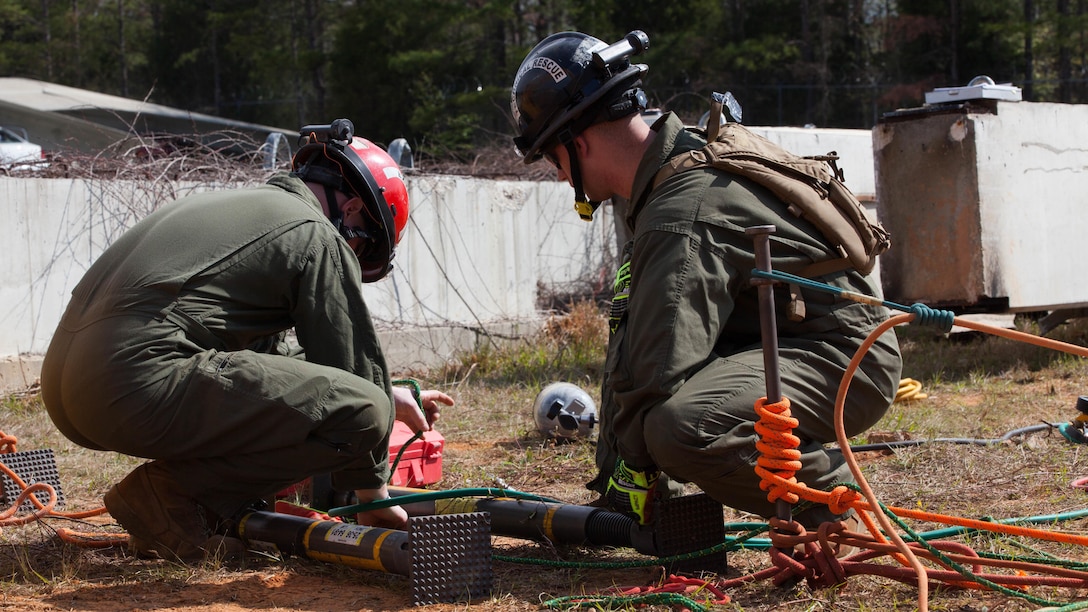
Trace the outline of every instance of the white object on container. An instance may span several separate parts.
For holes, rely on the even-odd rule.
[[[974,77],[967,86],[957,87],[936,88],[932,91],[925,93],[925,104],[935,104],[980,99],[989,99],[1020,102],[1022,98],[1022,92],[1020,88],[1008,83],[996,84],[990,77],[984,76]]]

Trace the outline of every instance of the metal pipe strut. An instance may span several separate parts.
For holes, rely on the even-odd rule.
[[[655,500],[654,523],[645,527],[629,516],[600,507],[499,498],[451,497],[398,504],[410,515],[486,512],[490,515],[492,532],[499,535],[565,545],[585,545],[627,547],[647,556],[666,557],[701,551],[722,543],[725,537],[722,505],[704,494]],[[700,558],[669,563],[671,571],[718,571],[727,568],[725,553],[710,553]],[[434,492],[404,487],[388,487],[391,499]]]
[[[642,554],[653,555],[657,552],[652,533],[648,530],[640,530],[637,521],[625,515],[600,507],[500,498],[449,497],[439,499],[399,504],[410,515],[442,515],[473,512],[486,512],[490,514],[492,532],[504,536],[571,545],[598,545],[634,548]],[[432,492],[427,490],[402,487],[389,487],[390,498],[402,497]]]
[[[471,513],[410,517],[405,531],[308,518],[272,512],[256,511],[243,516],[238,526],[239,536],[251,549],[309,557],[316,560],[406,576],[410,583],[414,605],[468,601],[490,596],[493,579],[491,562],[490,521],[487,513]]]

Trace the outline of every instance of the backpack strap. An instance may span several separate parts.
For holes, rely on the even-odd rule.
[[[655,175],[647,191],[652,192],[663,182],[674,175],[692,169],[705,166],[712,166],[708,159],[709,152],[705,149],[697,151],[692,151],[686,154],[677,155],[671,158],[666,164],[661,167]]]
[[[798,275],[807,278],[814,278],[854,268],[852,263],[846,256],[841,258],[821,261],[811,264],[800,271]]]
[[[806,307],[800,284],[794,283],[790,283],[788,287],[790,298],[787,308],[787,316],[790,321],[797,322],[805,321],[806,313]]]

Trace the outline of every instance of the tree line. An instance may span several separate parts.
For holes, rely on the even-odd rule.
[[[288,129],[341,116],[352,118],[359,133],[383,143],[405,136],[414,148],[437,156],[470,156],[475,148],[510,139],[509,85],[520,61],[538,40],[557,30],[580,30],[612,43],[636,28],[649,34],[651,49],[638,59],[651,67],[644,83],[652,105],[675,111],[692,122],[705,111],[710,91],[731,91],[744,107],[744,122],[755,125],[807,125],[869,129],[888,111],[920,105],[933,87],[964,85],[977,74],[1021,86],[1025,100],[1076,103],[1088,100],[1088,0],[677,0],[641,2],[607,0],[0,0],[0,75],[28,77]]]

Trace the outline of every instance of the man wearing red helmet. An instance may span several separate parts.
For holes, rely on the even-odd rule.
[[[277,174],[259,188],[196,194],[168,204],[141,220],[105,250],[77,285],[47,352],[42,371],[43,398],[51,418],[64,435],[82,446],[151,459],[110,489],[103,500],[110,513],[131,535],[130,548],[140,554],[187,561],[204,557],[233,518],[283,488],[317,474],[331,474],[333,488],[354,493],[361,503],[387,497],[388,443],[394,417],[417,431],[428,430],[450,397],[438,391],[423,391],[418,404],[409,389],[394,387],[362,293],[362,282],[373,282],[389,274],[394,250],[408,218],[408,194],[397,164],[377,146],[353,135],[351,121],[339,120],[329,125],[302,128],[304,144],[293,159],[293,172]],[[360,523],[403,528],[408,516],[394,506],[358,515]],[[287,346],[284,334],[294,328],[299,346]]]

